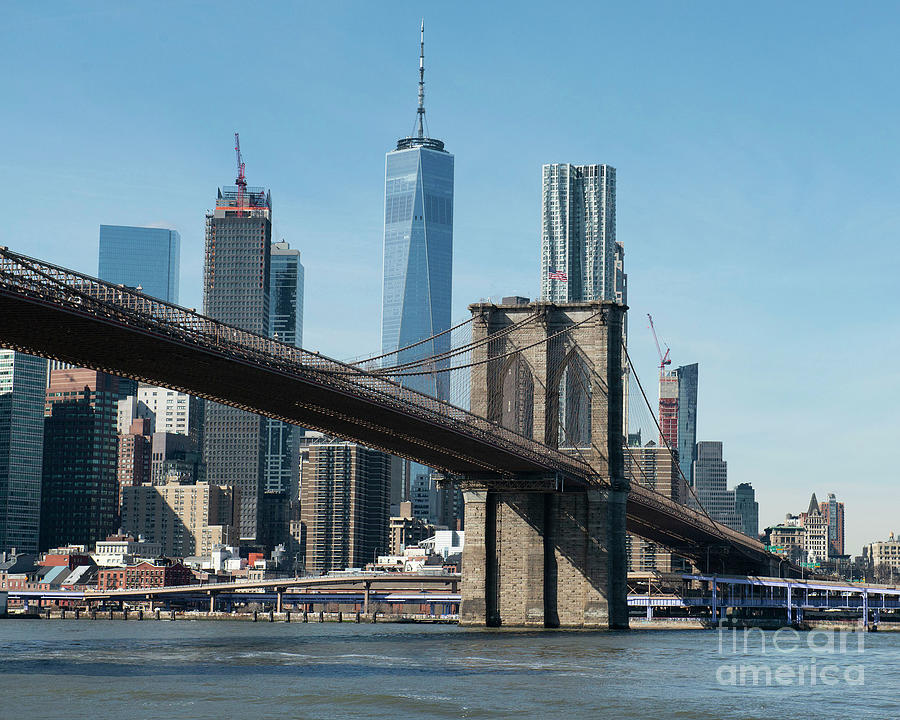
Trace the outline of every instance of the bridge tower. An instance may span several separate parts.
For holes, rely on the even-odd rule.
[[[627,486],[623,456],[623,376],[622,339],[626,307],[606,300],[561,304],[521,302],[517,304],[472,304],[474,353],[471,380],[471,410],[508,428],[586,461],[591,476],[579,479],[561,475],[542,477],[468,477],[464,479],[466,536],[463,559],[461,623],[466,625],[623,628],[628,626],[625,535]],[[480,342],[494,333],[497,339]]]

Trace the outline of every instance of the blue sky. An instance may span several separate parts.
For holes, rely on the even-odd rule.
[[[895,4],[792,3],[487,3],[220,3],[92,3],[14,4],[5,8],[0,54],[3,96],[0,118],[3,245],[67,266],[96,273],[99,224],[159,224],[182,233],[181,303],[200,308],[204,213],[214,202],[216,186],[234,182],[233,131],[240,130],[249,183],[272,187],[276,234],[302,250],[307,279],[304,345],[343,358],[379,348],[384,153],[414,128],[419,19],[426,16],[426,103],[431,134],[444,139],[456,159],[454,318],[464,318],[468,301],[511,294],[537,295],[539,262],[540,166],[544,162],[609,163],[618,171],[618,238],[624,242],[630,282],[631,352],[645,385],[655,386],[655,351],[645,317],[651,312],[676,364],[700,362],[699,439],[724,441],[730,483],[751,482],[758,492],[761,528],[807,506],[810,493],[836,492],[847,505],[848,552],[900,528],[896,462],[900,311],[897,294],[900,169],[900,103],[896,89],[900,11]]]

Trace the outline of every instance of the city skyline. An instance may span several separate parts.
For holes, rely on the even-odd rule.
[[[848,551],[894,531],[895,507],[872,499],[892,496],[887,437],[891,422],[880,399],[898,387],[890,362],[898,320],[890,270],[898,258],[893,248],[896,142],[888,131],[899,115],[895,103],[874,92],[888,63],[879,61],[876,39],[892,25],[865,28],[832,11],[822,22],[850,28],[850,43],[866,47],[867,83],[831,63],[800,62],[803,91],[795,101],[778,65],[803,54],[822,59],[811,34],[796,36],[802,13],[791,8],[763,44],[731,47],[723,17],[699,18],[705,52],[668,40],[699,20],[697,8],[641,29],[627,10],[609,10],[611,22],[645,46],[658,42],[662,49],[606,78],[602,101],[623,117],[604,115],[595,130],[582,119],[560,139],[558,119],[511,129],[497,122],[501,116],[526,117],[523,108],[559,80],[504,39],[491,52],[506,57],[504,101],[491,104],[468,81],[482,57],[467,58],[466,48],[481,47],[487,31],[477,27],[465,38],[460,18],[449,11],[429,13],[435,73],[435,133],[451,141],[458,160],[457,251],[454,313],[481,296],[536,295],[540,168],[542,162],[609,162],[619,170],[619,238],[627,244],[631,307],[630,350],[646,383],[654,376],[652,342],[642,321],[644,309],[652,311],[677,363],[696,360],[704,365],[698,437],[717,437],[727,444],[732,482],[750,481],[759,494],[761,524],[769,524],[805,500],[813,487],[836,492],[848,504]],[[122,91],[116,69],[97,62],[126,49],[92,47],[69,79],[78,90],[88,71],[111,79],[113,96],[98,91],[69,128],[53,128],[56,139],[41,148],[29,138],[48,131],[43,119],[28,129],[18,109],[27,85],[53,97],[59,85],[44,74],[58,59],[54,51],[12,82],[12,115],[1,122],[12,146],[2,166],[24,185],[27,202],[9,222],[10,248],[90,272],[99,223],[164,224],[181,232],[183,249],[182,303],[199,308],[203,212],[210,185],[231,174],[230,132],[247,129],[248,165],[275,190],[280,210],[275,236],[291,237],[320,278],[309,294],[308,347],[344,357],[377,349],[381,148],[408,122],[408,66],[418,50],[410,40],[421,14],[410,6],[404,22],[359,9],[344,18],[303,17],[309,52],[336,58],[332,22],[364,41],[359,52],[377,54],[377,78],[357,65],[352,91],[373,115],[346,150],[358,160],[349,190],[340,188],[335,175],[326,182],[297,179],[301,165],[321,166],[319,145],[327,145],[325,128],[303,116],[301,137],[272,121],[267,125],[218,98],[228,110],[209,123],[179,118],[195,108],[189,101],[155,132],[147,133],[137,111],[151,98],[184,101],[193,80],[169,88],[138,82],[147,99]],[[365,307],[338,329],[322,309],[344,291],[330,282],[340,268]],[[822,277],[856,277],[854,302],[832,303],[822,313]],[[697,74],[691,79],[650,77],[664,50],[680,53]],[[325,88],[333,72],[346,78],[345,59],[337,67],[303,75],[326,109],[346,97]],[[135,19],[135,10],[97,11],[97,30],[75,21],[84,39]],[[743,82],[740,98],[731,90],[726,70],[701,64],[712,53],[727,57]],[[871,138],[847,137],[846,128],[863,104],[881,110],[867,116]],[[101,141],[89,132],[81,145],[75,139],[96,112],[115,111]],[[74,164],[91,170],[91,185],[64,196],[60,186],[70,186]],[[877,448],[863,458],[826,452],[832,447],[858,447],[865,439]],[[527,13],[509,18],[511,28],[533,38]],[[67,209],[64,224],[46,214],[52,198]],[[486,159],[493,167],[493,195],[481,183]],[[288,57],[284,37],[276,32],[270,52]],[[62,26],[31,18],[52,40]],[[25,61],[33,54],[14,39],[8,49]],[[666,116],[667,129],[642,118],[642,113]],[[851,256],[844,250],[850,230],[860,240]],[[851,386],[841,369],[852,362],[857,372]],[[552,28],[573,18],[565,13],[546,20]],[[340,117],[329,133],[348,138]],[[339,229],[330,205],[343,206]],[[74,41],[63,36],[57,45],[70,52]],[[286,27],[301,27],[299,19],[287,13]],[[178,58],[154,71],[170,73]],[[141,163],[122,162],[133,151]]]

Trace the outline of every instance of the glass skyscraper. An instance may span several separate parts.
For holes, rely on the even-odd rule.
[[[206,252],[204,272],[204,314],[218,321],[264,336],[269,334],[269,307],[272,213],[271,196],[262,188],[230,186],[219,189],[215,210],[206,216]],[[210,483],[234,486],[240,490],[240,537],[256,539],[259,501],[263,488],[266,442],[265,419],[258,415],[209,401],[205,413],[204,454],[207,465],[207,478]]]
[[[697,405],[698,395],[698,363],[678,367],[674,372],[677,378],[678,393],[677,416],[677,441],[674,447],[678,452],[678,458],[679,466],[686,482],[692,483],[691,469],[696,456]]]
[[[424,81],[424,27],[420,58],[419,106],[417,113],[417,130],[414,136],[399,139],[395,150],[387,153],[385,167],[384,261],[382,322],[382,353],[391,353],[449,329],[451,318],[454,164],[454,156],[445,150],[443,141],[425,136]],[[404,363],[450,351],[450,337],[448,333],[439,338],[386,358],[385,364]],[[403,384],[438,397],[447,397],[448,372],[432,375],[403,377]]]
[[[107,282],[141,288],[143,293],[174,304],[178,304],[179,284],[180,236],[177,231],[167,229],[124,226],[100,225],[99,263],[98,277]]]
[[[8,350],[0,350],[0,552],[7,552],[14,548],[21,553],[37,553],[39,544],[44,428],[44,407],[46,396],[47,360]]]
[[[102,372],[81,368],[51,370],[46,400],[44,428],[44,455],[42,476],[40,549],[44,550],[69,544],[82,544],[89,546],[115,532],[118,521],[117,447],[117,403],[121,396],[120,379]]]
[[[273,243],[271,247],[269,325],[271,336],[279,341],[296,346],[302,347],[303,319],[304,268],[300,260],[300,251],[292,248],[284,241]],[[298,499],[299,479],[299,440],[302,430],[294,425],[267,418],[266,425],[265,492],[286,493],[294,500]]]
[[[608,165],[573,165],[565,163],[544,164],[542,171],[541,298],[556,303],[617,299],[616,242],[616,169]],[[620,273],[620,285],[624,280],[624,275]]]

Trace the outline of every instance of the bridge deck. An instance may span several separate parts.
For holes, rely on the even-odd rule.
[[[521,482],[534,489],[570,489],[607,486],[608,482],[579,458],[531,440],[473,414],[352,366],[217,322],[189,310],[0,248],[0,346],[83,366],[166,387],[351,440],[420,462],[455,475],[483,478],[488,486],[500,491]],[[750,565],[771,559],[761,544],[643,486],[633,485],[628,504],[628,530],[697,560],[712,548],[727,549]]]

